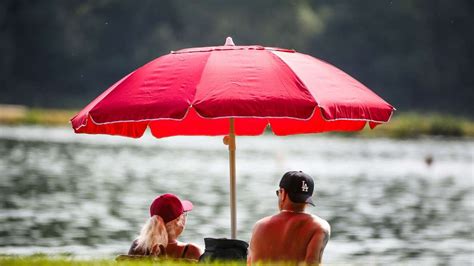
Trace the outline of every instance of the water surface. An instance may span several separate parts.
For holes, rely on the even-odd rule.
[[[474,212],[473,141],[433,139],[404,140],[345,138],[323,135],[280,137],[265,135],[256,137],[237,137],[238,238],[249,241],[253,224],[259,219],[277,212],[277,200],[275,190],[282,174],[289,170],[302,170],[315,177],[316,206],[308,210],[328,220],[332,227],[332,236],[325,252],[325,262],[332,263],[385,264],[390,263],[471,265],[474,261]],[[71,254],[84,257],[111,257],[126,251],[147,217],[149,204],[157,194],[172,192],[194,203],[195,209],[189,214],[183,239],[203,246],[203,237],[228,237],[230,233],[229,188],[227,147],[223,145],[221,137],[176,137],[158,140],[148,135],[140,139],[93,135],[75,135],[69,128],[13,127],[1,126],[0,131],[0,253],[27,254],[38,252]],[[427,155],[434,159],[430,167],[425,162]]]

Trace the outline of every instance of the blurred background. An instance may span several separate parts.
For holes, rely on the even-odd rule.
[[[474,165],[474,77],[471,73],[474,65],[473,2],[468,0],[448,1],[437,0],[317,1],[245,1],[123,0],[68,1],[2,0],[0,4],[0,254],[23,254],[48,253],[87,257],[110,256],[125,252],[147,217],[148,204],[158,193],[173,192],[194,202],[197,207],[189,217],[184,239],[203,246],[203,237],[229,237],[229,227],[227,151],[220,138],[204,138],[182,137],[157,140],[148,135],[138,140],[107,136],[75,136],[67,122],[77,111],[122,77],[155,58],[175,50],[191,47],[223,45],[227,36],[232,36],[237,46],[255,44],[293,49],[330,62],[356,78],[398,109],[390,124],[355,134],[325,134],[306,136],[278,137],[268,134],[251,138],[238,138],[237,165],[239,238],[248,241],[253,223],[261,217],[274,213],[277,209],[274,191],[281,176],[286,170],[304,170],[316,178],[317,207],[309,209],[332,223],[333,235],[325,253],[327,263],[351,263],[370,264],[405,263],[470,265],[474,264]]]
[[[136,68],[157,57],[179,49],[189,47],[223,45],[227,36],[232,36],[237,45],[257,44],[295,49],[330,62],[354,76],[399,109],[440,111],[473,116],[474,110],[474,78],[471,74],[474,60],[472,28],[474,5],[470,0],[448,1],[435,0],[325,1],[180,1],[162,0],[126,1],[101,0],[97,1],[25,0],[3,0],[0,5],[0,85],[2,89],[0,102],[33,106],[79,108],[113,83]]]

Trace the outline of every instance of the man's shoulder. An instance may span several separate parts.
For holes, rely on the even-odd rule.
[[[324,219],[316,215],[312,214],[310,214],[312,218],[313,226],[314,224],[315,228],[325,232],[330,233],[331,228],[329,223]]]
[[[273,217],[276,215],[272,215],[270,216],[269,216],[262,218],[255,223],[255,227],[258,227],[269,223],[272,218]]]
[[[306,213],[307,215],[297,218],[296,216],[295,219],[297,220],[284,218],[281,213],[265,217],[259,220],[255,224],[254,229],[261,229],[270,227],[275,226],[280,226],[284,224],[299,223],[303,220],[307,220],[306,224],[308,225],[316,231],[321,231],[325,232],[330,233],[330,226],[328,222],[317,215]],[[305,228],[309,229],[308,227]]]
[[[280,226],[280,225],[285,222],[283,221],[280,213],[279,213],[272,215],[262,218],[256,222],[254,226],[254,230],[263,229],[267,229],[272,228],[275,226]]]

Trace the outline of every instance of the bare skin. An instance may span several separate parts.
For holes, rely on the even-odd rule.
[[[178,241],[176,242],[169,242],[166,248],[166,252],[167,256],[174,258],[181,258],[182,255],[187,244]],[[198,260],[201,254],[200,248],[193,244],[188,244],[188,248],[184,257],[185,259]]]
[[[307,204],[296,203],[292,203],[284,189],[280,189],[279,198],[279,203],[280,213],[272,216],[266,217],[257,222],[254,228],[250,244],[248,260],[248,265],[259,261],[264,262],[280,261],[289,262],[304,262],[308,264],[321,264],[323,253],[330,236],[330,226],[326,221],[317,216],[303,212]]]
[[[179,241],[177,239],[181,234],[184,230],[186,221],[186,215],[181,215],[180,218],[181,219],[180,223],[176,223],[175,232],[172,234],[168,233],[168,243],[165,249],[167,257],[176,258],[181,258],[193,260],[198,260],[202,253],[199,247],[191,243],[187,244]],[[153,253],[159,253],[159,247],[153,247]],[[186,247],[187,245],[188,247],[183,258],[183,253]]]
[[[166,248],[166,254],[171,257],[176,258],[181,258],[182,255],[187,244],[189,249],[187,249],[184,257],[185,259],[198,260],[202,253],[199,247],[193,244],[188,244],[177,241],[177,237],[179,237],[184,230],[186,222],[186,215],[181,215],[179,219],[182,219],[181,223],[178,223],[175,234],[168,234],[168,244]]]

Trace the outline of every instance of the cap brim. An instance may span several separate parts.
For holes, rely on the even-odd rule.
[[[193,209],[193,205],[192,202],[186,200],[182,200],[181,202],[183,207],[183,211],[188,212],[186,211],[191,211]]]
[[[310,198],[307,198],[305,202],[313,206],[315,206],[314,201],[313,203],[312,197],[308,197]]]
[[[295,202],[296,203],[305,203],[309,204],[313,206],[315,206],[315,205],[312,199],[312,196],[303,195],[299,194],[293,195],[295,194],[288,194],[291,201]]]

